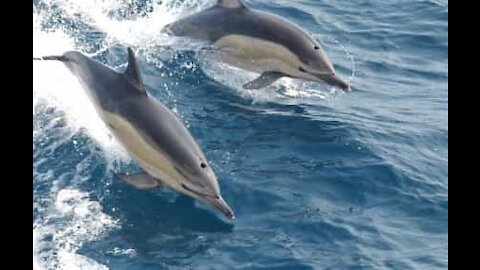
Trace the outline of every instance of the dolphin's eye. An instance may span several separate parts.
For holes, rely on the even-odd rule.
[[[200,164],[201,168],[205,168],[208,166],[204,163],[202,163]]]
[[[307,71],[301,67],[299,67],[298,70],[302,72],[305,72],[306,74]]]
[[[314,47],[315,50],[318,50],[319,48],[316,44]]]

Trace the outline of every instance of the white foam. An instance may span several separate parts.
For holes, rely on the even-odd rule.
[[[57,61],[33,61],[33,115],[37,113],[36,109],[42,104],[46,106],[52,107],[62,112],[64,116],[68,126],[73,134],[84,130],[90,137],[94,139],[97,143],[111,159],[128,160],[130,159],[118,142],[113,139],[110,133],[105,125],[99,117],[93,105],[84,91],[78,81],[62,63]],[[73,39],[60,30],[49,32],[45,32],[41,30],[36,16],[34,13],[33,38],[33,56],[60,55],[66,51],[77,49],[73,45]],[[34,137],[43,134],[38,130],[41,127],[34,127]]]
[[[87,194],[74,189],[67,189],[58,191],[51,189],[51,198],[46,200],[52,202],[51,209],[44,210],[42,220],[37,220],[33,232],[33,269],[107,269],[106,267],[90,259],[76,253],[83,243],[100,237],[104,232],[115,227],[117,223],[103,212],[99,203],[89,199]],[[70,132],[62,135],[65,141],[76,132],[86,132],[104,151],[110,163],[118,159],[124,159],[126,154],[116,141],[112,140],[107,129],[100,119],[91,103],[75,77],[60,63],[49,61],[34,61],[33,70],[33,115],[39,113],[39,108],[43,106],[51,107],[61,112]],[[75,49],[72,38],[60,31],[46,32],[42,31],[36,15],[34,13],[33,38],[33,56],[58,55],[66,51]],[[33,138],[41,138],[52,124],[58,120],[48,116],[40,116],[46,119],[43,126],[33,126]],[[51,182],[56,179],[48,178]],[[40,173],[35,177],[42,177]],[[49,220],[56,220],[56,222],[49,222]],[[35,204],[33,208],[39,208]]]
[[[54,188],[52,191],[53,208],[49,209],[48,220],[41,224],[34,225],[33,251],[34,259],[34,267],[40,270],[42,265],[47,269],[55,268],[66,269],[108,269],[107,267],[91,259],[77,253],[84,243],[98,239],[106,232],[118,226],[118,222],[102,212],[102,208],[99,202],[90,199],[88,194],[75,189],[68,188],[60,190],[56,193]],[[51,238],[51,241],[44,238]]]
[[[38,238],[38,234],[36,230],[33,230],[33,270],[39,270],[43,269],[40,264],[38,256],[36,256],[36,251],[37,253],[38,246],[37,242],[39,241]]]
[[[149,6],[150,10],[144,16],[132,16],[132,18],[124,19],[120,20],[111,15],[112,11],[125,9],[128,13],[132,13],[132,1],[122,0],[84,0],[80,1],[76,0],[49,0],[49,4],[55,4],[62,8],[71,17],[81,15],[82,19],[106,34],[108,38],[116,40],[129,45],[145,47],[150,43],[156,45],[158,38],[166,37],[161,34],[162,27],[172,22],[181,16],[196,12],[214,4],[214,0],[203,1],[193,0],[180,1],[176,0],[164,1],[157,1]],[[163,38],[163,42],[167,42],[168,39]]]
[[[64,251],[61,251],[58,256],[59,256],[61,262],[60,267],[62,269],[83,269],[102,270],[106,270],[109,268],[87,257],[82,255]]]

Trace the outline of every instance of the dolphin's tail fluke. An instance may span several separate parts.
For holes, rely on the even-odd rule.
[[[63,56],[44,56],[42,57],[33,57],[33,60],[53,60],[62,61],[64,60]]]

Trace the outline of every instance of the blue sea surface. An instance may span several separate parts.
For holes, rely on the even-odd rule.
[[[81,88],[64,67],[54,63],[34,63],[33,158],[33,268],[45,269],[448,269],[448,2],[440,0],[245,0],[249,7],[276,14],[299,25],[319,40],[342,78],[350,82],[353,91],[346,93],[323,84],[284,80],[265,90],[250,91],[240,88],[248,73],[218,66],[201,56],[197,46],[160,34],[161,25],[213,5],[214,0],[157,1],[33,0],[34,53],[62,52],[63,48],[80,50],[111,67],[122,71],[126,63],[126,46],[132,46],[137,54],[147,91],[178,114],[198,141],[218,177],[223,196],[235,212],[237,218],[231,222],[207,205],[170,190],[138,190],[121,182],[114,173],[139,170],[138,166],[109,136],[85,98],[80,96]]]

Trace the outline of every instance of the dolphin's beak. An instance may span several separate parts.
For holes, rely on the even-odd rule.
[[[330,74],[332,75],[317,75],[317,76],[319,79],[324,81],[331,85],[340,87],[343,91],[348,92],[349,92],[350,88],[350,86],[339,77],[335,74]]]
[[[230,219],[234,219],[235,217],[233,212],[229,206],[222,197],[221,195],[216,195],[213,193],[200,192],[184,184],[182,184],[183,189],[190,192],[190,193],[194,194],[194,197],[210,204],[219,210],[227,217]],[[177,170],[180,172],[182,171]]]
[[[231,219],[235,219],[235,217],[234,213],[229,206],[221,196],[217,198],[212,197],[208,196],[210,197],[204,197],[204,200],[209,203],[216,208],[222,212],[227,218]]]

